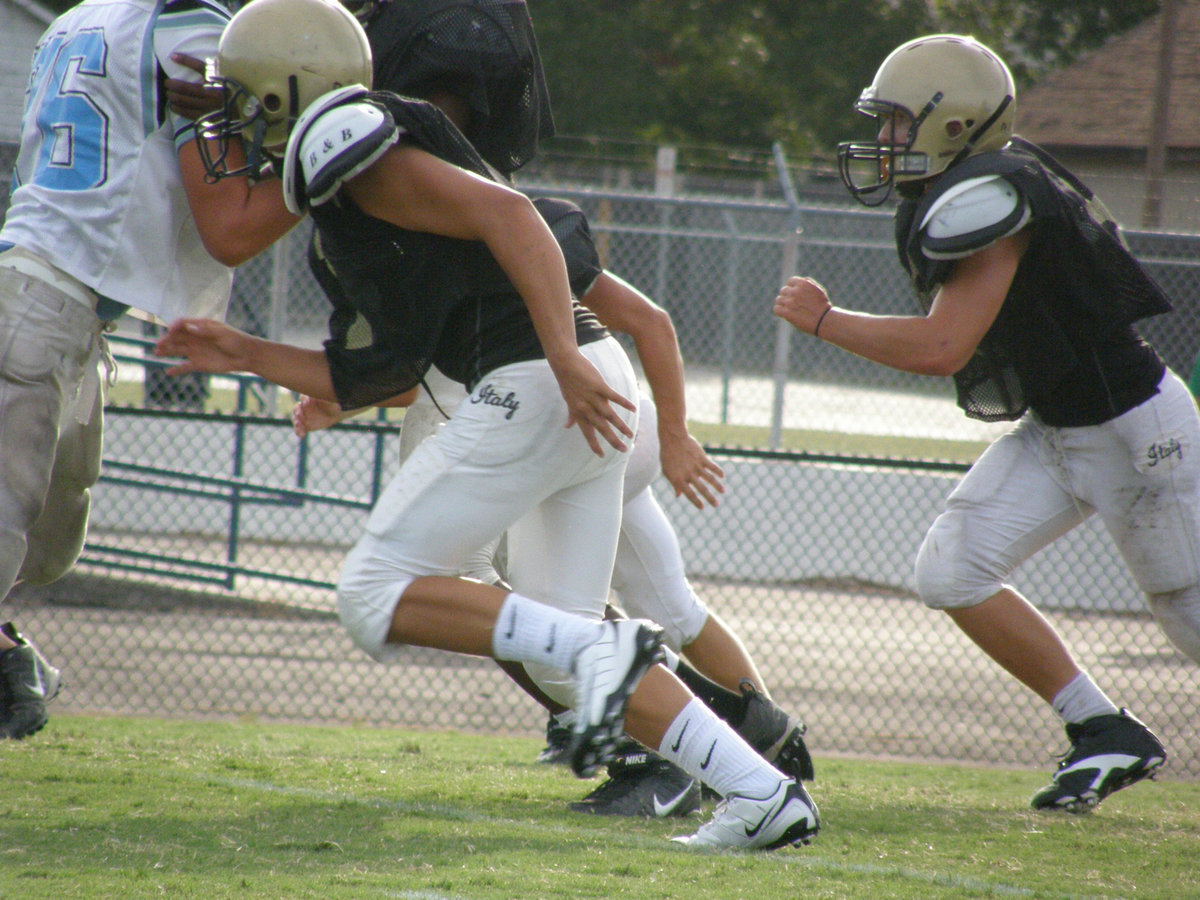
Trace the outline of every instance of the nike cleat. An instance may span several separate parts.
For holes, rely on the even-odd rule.
[[[1166,760],[1165,749],[1157,737],[1140,721],[1123,709],[1117,714],[1096,716],[1081,723],[1067,723],[1066,730],[1071,746],[1062,759],[1051,783],[1036,793],[1030,801],[1034,809],[1061,810],[1073,813],[1087,813],[1110,794],[1146,778],[1152,778]]]
[[[5,623],[0,630],[18,645],[0,653],[0,739],[21,739],[35,733],[45,726],[48,720],[46,704],[56,696],[61,686],[61,672],[49,664],[35,646],[21,635],[11,623]]]
[[[673,841],[697,848],[770,851],[790,844],[795,846],[807,844],[820,828],[817,807],[799,782],[787,778],[781,782],[774,793],[761,799],[730,795],[716,807],[712,819],[693,834],[674,837]]]
[[[648,668],[662,658],[662,629],[647,620],[603,621],[601,638],[578,654],[572,664],[572,674],[576,681],[576,716],[569,756],[572,769],[580,778],[588,778],[613,757],[617,743],[623,734],[623,719],[629,698]]]
[[[734,726],[739,735],[765,759],[786,776],[798,781],[814,779],[813,761],[803,738],[807,730],[805,723],[791,716],[756,689],[748,679],[743,679],[739,686],[742,698],[743,712],[739,724]]]
[[[548,718],[546,730],[546,744],[537,756],[537,762],[547,764],[555,764],[566,763],[573,733],[573,725],[575,718],[575,713],[569,709],[559,713],[551,713]]]
[[[609,778],[584,798],[569,804],[570,810],[598,815],[656,818],[683,817],[700,811],[700,784],[675,765],[644,749],[639,749],[616,757],[608,766]]]

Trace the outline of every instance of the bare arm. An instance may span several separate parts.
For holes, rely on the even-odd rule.
[[[226,266],[237,266],[249,260],[287,233],[301,219],[288,211],[284,205],[281,182],[276,177],[252,185],[247,177],[224,178],[215,183],[207,183],[198,148],[192,140],[179,149],[179,165],[189,205],[204,245],[209,254]]]
[[[273,178],[253,186],[246,177],[225,178],[214,184],[207,183],[199,152],[193,140],[179,149],[179,165],[189,204],[203,243],[209,254],[224,265],[237,267],[285,235],[300,219],[285,209],[280,181]],[[167,78],[165,84],[168,102],[173,113],[191,119],[220,107],[222,94],[219,89],[181,79]],[[172,55],[172,61],[203,76],[204,61],[177,52]],[[240,155],[240,145],[230,151]]]
[[[957,262],[952,274],[938,292],[927,316],[879,316],[832,307],[823,286],[809,278],[794,277],[782,288],[774,303],[774,313],[807,334],[817,333],[821,339],[863,357],[899,370],[928,375],[953,375],[967,363],[999,313],[1029,238],[1026,230],[999,241]]]
[[[305,395],[301,396],[292,411],[293,430],[298,437],[303,437],[310,433],[329,428],[361,413],[367,409],[380,407],[395,408],[411,406],[417,398],[419,387],[414,387],[408,391],[380,403],[375,407],[365,407],[345,411],[338,403]]]
[[[155,345],[155,355],[161,357],[182,357],[184,362],[166,370],[171,376],[193,372],[222,373],[243,372],[254,374],[282,387],[323,400],[336,401],[327,359],[323,351],[306,349],[253,336],[220,322],[206,319],[187,318],[174,321]]]
[[[645,295],[615,275],[604,271],[581,299],[607,327],[630,335],[634,342],[658,410],[658,432],[663,473],[671,484],[677,496],[684,496],[697,508],[704,508],[705,503],[717,506],[717,494],[724,493],[723,470],[708,455],[687,428],[683,363],[674,327],[669,314]]]
[[[577,346],[565,261],[549,229],[528,198],[512,190],[449,164],[415,147],[401,145],[391,149],[375,164],[349,182],[343,190],[366,213],[405,228],[485,243],[526,303],[536,332],[570,411],[567,426],[577,423],[594,452],[602,453],[597,433],[619,451],[627,448],[621,436],[632,437],[632,431],[611,405],[635,410],[635,403],[611,389]]]

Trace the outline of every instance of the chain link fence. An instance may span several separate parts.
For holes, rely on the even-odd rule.
[[[659,499],[675,524],[697,592],[742,637],[779,703],[807,720],[814,752],[1016,765],[1043,765],[1065,745],[1060,725],[1044,705],[989,661],[942,614],[926,609],[913,595],[912,562],[924,531],[970,460],[1003,426],[972,423],[955,408],[951,383],[893,372],[792,332],[771,316],[771,302],[782,279],[796,270],[819,277],[841,305],[878,313],[910,313],[917,309],[892,247],[890,214],[857,208],[818,189],[791,203],[785,189],[772,199],[660,196],[651,191],[537,181],[524,186],[531,193],[568,197],[585,208],[606,266],[653,297],[673,314],[687,366],[689,418],[727,474],[728,490],[719,509],[699,512],[660,485]],[[289,430],[290,394],[247,378],[167,379],[147,349],[153,336],[127,320],[113,342],[121,376],[109,399],[104,472],[94,494],[90,538],[78,570],[52,586],[17,588],[8,613],[63,668],[66,686],[56,706],[62,712],[382,724],[541,734],[545,715],[489,662],[409,647],[398,666],[379,667],[356,650],[337,624],[333,589],[341,559],[360,531],[370,506],[397,467],[398,419],[373,414],[298,441]],[[1154,727],[1169,746],[1168,777],[1200,776],[1196,670],[1160,634],[1102,527],[1090,521],[1028,563],[1014,583],[1043,609],[1102,687]],[[238,272],[230,319],[246,330],[316,347],[325,334],[326,303],[305,269],[306,224]],[[1143,324],[1146,336],[1185,377],[1200,343],[1199,236],[1133,232],[1130,244],[1176,301],[1174,313]]]

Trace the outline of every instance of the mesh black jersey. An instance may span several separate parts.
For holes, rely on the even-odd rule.
[[[432,363],[452,378],[471,386],[495,366],[544,356],[523,301],[483,243],[406,230],[361,212],[354,204],[334,199],[311,209],[316,229],[309,257],[314,273],[333,305],[325,348],[337,397],[345,409],[379,403],[418,384]],[[486,163],[439,109],[427,103],[381,91],[365,98],[386,108],[407,141],[483,177],[492,177]],[[538,201],[537,207],[550,224],[566,256],[574,290],[584,291],[600,270],[582,213],[565,201]],[[592,314],[575,303],[576,337],[583,344],[608,334]]]
[[[1138,320],[1170,310],[1169,299],[1129,252],[1115,222],[1089,189],[1039,147],[1017,138],[1006,148],[972,157],[938,178],[927,192],[901,202],[895,218],[898,250],[926,311],[941,283],[950,275],[954,261],[932,259],[922,251],[925,214],[946,191],[970,178],[999,174],[1015,187],[1031,210],[1030,240],[996,320],[967,365],[955,375],[959,406],[971,417],[987,421],[1014,419],[1031,407],[1048,425],[1069,426],[1100,424],[1151,397],[1165,366],[1132,326]]]

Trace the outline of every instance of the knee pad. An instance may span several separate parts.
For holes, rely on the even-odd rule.
[[[377,662],[388,662],[397,656],[402,645],[388,642],[393,618],[400,598],[417,576],[412,574],[388,570],[374,559],[369,549],[362,545],[370,543],[369,537],[363,539],[347,556],[337,588],[337,596],[339,620],[355,643]]]
[[[84,547],[90,510],[90,490],[98,480],[101,468],[103,421],[102,407],[98,402],[88,422],[81,424],[76,420],[74,406],[69,403],[60,425],[60,435],[43,509],[27,535],[27,550],[17,581],[35,585],[49,584],[59,579],[73,567]]]
[[[686,581],[673,593],[676,599],[670,604],[671,612],[666,612],[668,607],[661,602],[664,595],[661,591],[654,598],[654,602],[645,603],[646,594],[616,592],[623,611],[630,617],[650,620],[661,626],[664,647],[678,654],[683,648],[697,639],[707,620],[709,613],[707,607]]]
[[[1150,607],[1160,627],[1173,645],[1193,661],[1200,664],[1200,585],[1194,585],[1175,591],[1147,595]]]
[[[27,551],[17,578],[18,582],[33,585],[46,585],[58,580],[70,571],[80,556],[85,542],[90,510],[90,489],[67,490],[61,481],[52,484],[44,510],[27,536]]]
[[[930,608],[943,610],[968,608],[979,604],[1003,588],[1003,577],[988,571],[977,561],[971,558],[969,548],[963,538],[963,530],[960,517],[949,511],[939,516],[925,537],[914,564],[914,574],[917,593],[924,604]]]

